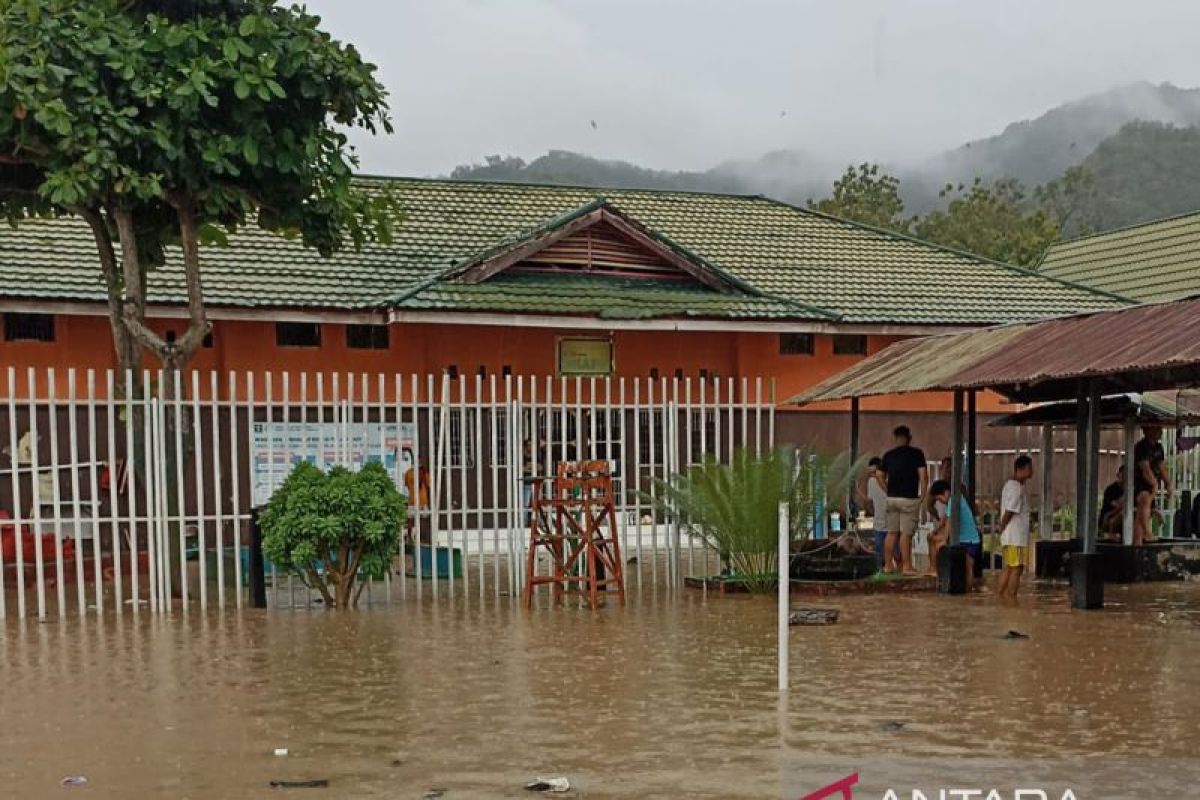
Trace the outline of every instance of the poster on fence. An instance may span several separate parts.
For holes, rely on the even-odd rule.
[[[355,470],[369,462],[382,461],[403,492],[403,475],[412,465],[416,429],[414,423],[369,423],[342,424],[335,422],[254,422],[251,434],[252,492],[254,505],[265,505],[274,490],[282,483],[297,462],[306,461],[324,470],[339,464]]]

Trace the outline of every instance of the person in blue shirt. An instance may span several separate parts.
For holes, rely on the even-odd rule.
[[[930,511],[936,525],[929,537],[929,548],[931,567],[936,568],[938,550],[950,541],[953,512],[950,508],[952,493],[950,482],[938,479],[930,488],[929,496],[931,505]],[[960,509],[962,516],[959,543],[967,549],[967,588],[972,591],[975,587],[975,564],[981,557],[981,538],[978,526],[971,508],[964,493],[960,498]]]

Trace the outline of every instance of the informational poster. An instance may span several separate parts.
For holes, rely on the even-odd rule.
[[[254,422],[251,434],[252,490],[254,505],[266,504],[273,492],[288,476],[295,464],[305,460],[325,471],[338,464],[356,471],[366,463],[381,461],[396,481],[401,491],[405,491],[403,478],[407,470],[413,465],[416,428],[413,423],[353,423],[343,424],[335,422]]]

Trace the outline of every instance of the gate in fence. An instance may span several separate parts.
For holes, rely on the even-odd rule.
[[[656,506],[656,483],[709,456],[725,462],[738,448],[767,449],[775,443],[774,384],[761,378],[687,379],[280,373],[128,373],[8,368],[0,421],[0,616],[57,615],[137,609],[240,606],[245,602],[251,509],[264,503],[298,460],[356,468],[369,461],[381,461],[410,499],[409,534],[391,573],[367,586],[367,602],[422,595],[518,595],[524,583],[529,511],[537,476],[551,475],[560,461],[607,461],[611,469],[622,552],[639,565],[627,573],[630,586],[679,583],[683,574],[715,567],[715,555]],[[269,602],[277,606],[305,606],[314,598],[297,578],[267,564]]]

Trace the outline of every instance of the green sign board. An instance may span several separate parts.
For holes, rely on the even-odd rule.
[[[562,376],[598,376],[611,375],[613,371],[613,342],[606,338],[559,338],[558,343],[558,373]]]

